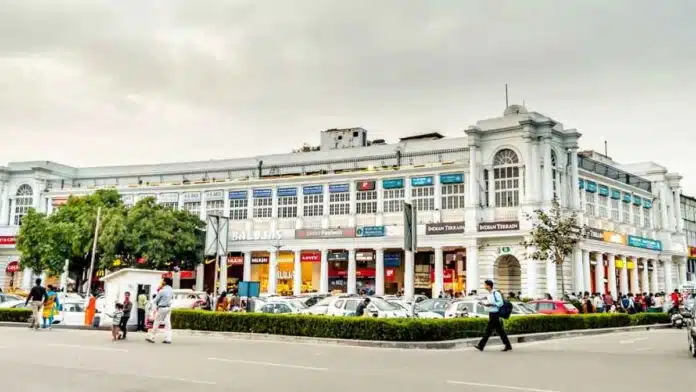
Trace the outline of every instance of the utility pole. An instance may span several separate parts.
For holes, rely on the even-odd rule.
[[[98,237],[100,225],[101,207],[98,207],[96,220],[95,231],[93,242],[92,252],[89,270],[88,275],[88,282],[87,284],[86,297],[88,301],[91,291],[92,276],[93,276],[97,247]]]
[[[413,299],[414,295],[415,254],[417,249],[417,215],[416,208],[411,204],[404,202],[403,206],[404,216],[404,245],[405,261],[404,265],[405,269],[404,278],[404,297],[408,300]]]

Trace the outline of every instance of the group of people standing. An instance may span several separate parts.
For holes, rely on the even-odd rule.
[[[31,289],[24,306],[28,306],[31,301],[32,317],[29,327],[31,329],[37,330],[40,328],[47,329],[51,329],[55,316],[60,310],[61,305],[57,293],[52,285],[48,285],[46,289],[41,285],[42,281],[40,278],[35,280],[35,286]]]
[[[610,293],[601,294],[597,293],[590,294],[590,292],[578,293],[577,297],[574,293],[566,294],[563,299],[572,301],[576,300],[580,301],[582,309],[582,313],[624,313],[633,314],[647,311],[652,308],[659,308],[660,311],[670,311],[674,309],[678,309],[683,302],[683,298],[678,289],[668,296],[664,292],[656,293],[639,293],[635,295],[632,293],[625,294],[619,293],[616,300]]]

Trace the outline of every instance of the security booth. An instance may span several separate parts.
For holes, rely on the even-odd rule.
[[[100,279],[104,284],[104,291],[105,301],[104,312],[101,316],[99,326],[112,326],[112,320],[105,314],[112,314],[115,310],[115,304],[123,302],[125,292],[130,292],[133,306],[128,323],[129,326],[137,326],[137,297],[140,292],[144,292],[150,300],[156,293],[162,282],[163,275],[166,271],[126,268],[109,274]]]

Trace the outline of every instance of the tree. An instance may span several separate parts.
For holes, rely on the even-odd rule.
[[[47,257],[51,257],[48,245],[44,239],[48,237],[49,224],[45,215],[30,209],[26,215],[22,218],[21,226],[18,234],[16,248],[21,252],[20,265],[22,269],[28,268],[39,274],[48,269],[45,261]]]
[[[557,200],[554,199],[551,210],[547,211],[540,209],[535,210],[531,215],[527,214],[526,218],[532,222],[533,227],[530,234],[530,238],[521,244],[527,249],[532,248],[533,250],[530,255],[532,259],[539,261],[545,261],[550,260],[561,268],[562,278],[561,280],[562,290],[565,294],[565,281],[563,278],[563,269],[566,259],[571,256],[576,246],[583,236],[585,229],[578,226],[577,215],[575,212],[567,212],[562,210]]]

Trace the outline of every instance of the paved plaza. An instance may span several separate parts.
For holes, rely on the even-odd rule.
[[[209,337],[176,336],[174,345],[146,344],[143,334],[131,333],[129,341],[113,343],[108,332],[58,330],[33,332],[23,328],[0,328],[0,384],[5,391],[26,391],[79,392],[83,391],[116,392],[238,391],[253,392],[281,391],[286,392],[331,392],[378,390],[384,392],[398,391],[489,392],[515,391],[542,392],[616,392],[692,390],[696,360],[688,356],[685,331],[661,330],[584,337],[516,345],[513,352],[501,354],[499,346],[491,346],[489,351],[480,353],[471,348],[451,351],[434,351],[364,348],[328,345],[239,340]]]

